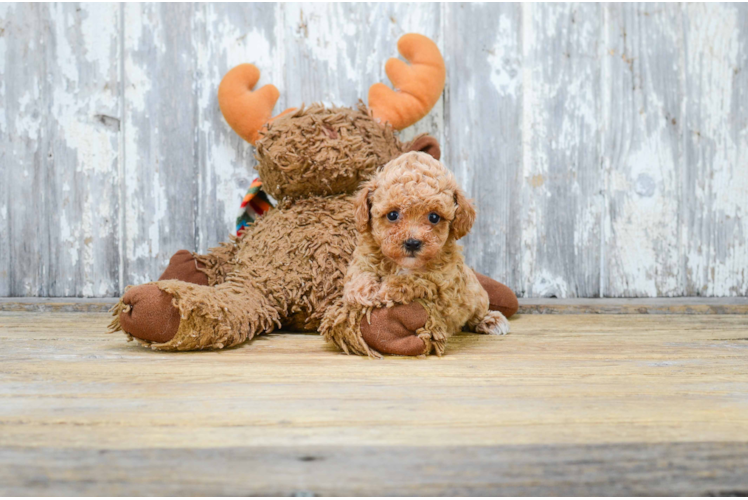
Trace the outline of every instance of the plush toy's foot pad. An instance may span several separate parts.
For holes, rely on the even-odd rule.
[[[179,310],[172,305],[172,296],[162,291],[155,284],[147,284],[133,287],[128,290],[122,298],[124,309],[120,312],[119,319],[122,330],[136,338],[149,342],[164,343],[170,341],[177,333],[180,322]]]
[[[508,287],[484,275],[474,272],[481,286],[487,291],[489,298],[489,309],[493,311],[498,311],[508,318],[515,314],[519,307],[518,301],[514,292]]]
[[[428,316],[424,308],[418,302],[405,305],[400,305],[389,308],[374,309],[371,314],[371,324],[365,316],[361,322],[361,333],[368,346],[381,353],[399,355],[417,356],[423,354],[426,348],[424,341],[416,335],[416,331],[425,326]]]
[[[174,279],[199,285],[207,286],[209,284],[208,277],[205,273],[198,269],[206,267],[197,261],[194,257],[192,253],[186,250],[178,250],[171,258],[168,266],[159,279],[160,280],[170,280]]]

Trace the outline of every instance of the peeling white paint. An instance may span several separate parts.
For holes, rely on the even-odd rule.
[[[512,20],[505,16],[499,17],[499,24],[496,34],[496,39],[494,45],[488,51],[488,55],[487,59],[489,64],[493,69],[490,77],[492,83],[500,95],[509,96],[516,96],[521,86],[522,80],[518,78],[520,70],[520,63],[518,59],[520,53],[520,49],[515,42],[514,31],[515,27],[512,26]]]
[[[538,108],[534,94],[532,59],[532,51],[535,42],[533,20],[533,4],[523,3],[521,7],[522,11],[522,95],[522,171],[523,179],[528,179],[533,176],[547,174],[540,170],[536,162],[536,155],[533,155],[534,147],[534,128],[533,123],[535,119],[534,112]],[[522,215],[521,252],[529,257],[520,259],[523,277],[533,276],[535,269],[535,260],[530,256],[538,244],[538,240],[536,219],[538,210],[533,197],[528,200],[527,193],[523,193]],[[528,284],[526,279],[523,283],[523,289],[528,290]]]
[[[7,36],[4,32],[2,36],[0,36],[0,96],[4,96],[7,92],[5,83],[7,59]],[[3,21],[10,17],[10,7],[13,5],[9,3],[0,3],[0,30],[6,31],[7,27]],[[0,106],[0,132],[4,133],[7,129],[7,106]]]
[[[600,21],[594,5],[524,4],[522,8],[522,87],[517,90],[522,100],[522,203],[517,208],[522,213],[521,238],[523,289],[532,296],[542,293],[561,296],[594,295],[600,294],[598,273],[600,268],[600,204],[597,198],[601,182],[599,173],[597,148],[599,129],[599,67],[595,58],[600,36]]]
[[[23,93],[18,102],[19,113],[12,118],[13,122],[13,134],[19,137],[26,137],[33,140],[39,140],[42,129],[42,115],[34,112],[34,107],[40,98],[39,89],[38,84],[32,86],[32,88]]]
[[[150,185],[148,190],[143,184],[147,179],[142,179],[139,175],[139,167],[146,165],[151,168],[157,168],[151,158],[142,158],[141,153],[141,143],[143,131],[132,124],[132,116],[137,115],[148,119],[150,111],[146,99],[153,87],[151,77],[146,66],[141,66],[137,61],[142,57],[142,52],[150,48],[149,43],[144,40],[145,30],[153,38],[156,49],[165,50],[160,37],[161,31],[158,25],[147,23],[148,16],[145,4],[127,4],[124,11],[126,27],[124,45],[129,49],[124,57],[125,85],[125,133],[124,146],[126,154],[124,161],[125,205],[125,234],[124,251],[127,260],[135,260],[157,256],[151,250],[153,244],[158,245],[158,231],[152,228],[146,233],[140,231],[141,219],[152,220],[152,213],[144,210],[144,194],[148,193],[150,199],[148,205],[155,203],[164,196],[157,182]]]
[[[748,155],[748,141],[745,133],[733,134],[736,124],[746,132],[746,116],[734,116],[734,111],[742,104],[735,101],[735,85],[740,85],[738,95],[746,96],[744,73],[748,48],[748,35],[745,31],[745,12],[740,6],[727,4],[690,4],[686,6],[687,31],[687,54],[688,80],[696,96],[689,103],[688,111],[695,117],[690,123],[687,139],[692,146],[694,169],[698,176],[694,185],[695,203],[703,207],[694,217],[692,226],[687,227],[684,236],[692,286],[701,293],[708,295],[748,295],[748,209]]]
[[[97,66],[97,72],[103,75],[109,74],[112,64],[116,63],[116,59],[111,59],[113,46],[118,41],[118,37],[114,35],[113,28],[118,28],[112,24],[112,19],[118,19],[119,5],[103,3],[86,4],[85,15],[82,16],[81,29],[84,45],[84,57]]]
[[[316,86],[301,86],[300,103],[324,102],[335,105],[350,105],[354,103],[345,102],[336,91],[343,86],[354,86],[359,78],[358,68],[346,54],[351,36],[347,34],[344,27],[349,23],[340,23],[348,6],[344,4],[287,4],[284,19],[286,23],[286,42],[295,44],[301,56],[308,61],[314,61],[309,67],[313,73],[308,78],[319,78],[329,81],[334,80],[337,84],[320,87]],[[303,60],[297,64],[304,64]]]
[[[533,296],[540,297],[548,297],[561,298],[570,296],[566,279],[562,276],[554,275],[546,270],[537,270],[529,280],[528,286],[533,292]]]
[[[607,211],[604,235],[605,255],[605,291],[607,295],[638,296],[672,296],[682,294],[681,253],[679,242],[681,207],[679,200],[684,152],[679,131],[683,121],[682,42],[680,7],[675,4],[652,10],[650,5],[612,6],[607,15],[608,25],[604,59],[604,76],[620,75],[617,81],[611,80],[602,105],[608,125],[604,137]]]
[[[128,111],[146,112],[146,106],[145,97],[152,87],[150,79],[152,75],[147,74],[145,69],[135,62],[132,52],[138,49],[144,42],[142,41],[144,25],[142,21],[144,16],[142,9],[142,4],[130,4],[125,7],[125,46],[129,48],[128,52],[125,56],[124,67],[126,77],[125,84],[125,90],[126,104]],[[158,27],[149,30],[158,41]]]
[[[672,151],[662,147],[663,143],[655,131],[650,131],[636,151],[630,151],[620,168],[612,178],[609,187],[614,198],[622,197],[625,201],[617,207],[618,216],[612,223],[610,234],[614,236],[616,248],[611,251],[621,259],[614,276],[626,276],[626,289],[636,296],[669,296],[678,294],[679,279],[676,271],[679,254],[673,230],[678,219],[678,202],[672,195],[672,188],[665,187],[674,185],[673,173],[675,169]],[[638,188],[636,183],[644,179],[652,183],[653,190],[650,195],[647,186]],[[656,271],[669,265],[671,269],[664,273]]]
[[[82,193],[77,187],[73,190],[70,177],[63,180],[62,191],[65,202],[59,210],[61,244],[67,249],[69,261],[62,266],[78,270],[76,280],[66,278],[58,282],[58,291],[66,295],[92,292],[94,283],[104,283],[109,290],[110,264],[101,261],[101,252],[110,245],[115,233],[113,224],[99,224],[99,214],[106,208],[112,218],[110,203],[111,192],[106,186],[118,157],[118,142],[119,124],[117,116],[119,106],[116,85],[109,79],[112,69],[112,57],[116,48],[119,8],[115,5],[101,4],[82,11],[56,5],[51,10],[51,15],[60,22],[54,22],[55,58],[58,63],[59,80],[54,82],[51,98],[53,115],[58,127],[57,141],[65,148],[59,151],[60,159],[70,158],[71,163],[66,170],[66,175],[71,176],[75,172],[76,184],[84,183],[90,187]]]
[[[75,229],[71,228],[66,217],[60,217],[60,236],[61,242],[67,246],[71,266],[76,266],[79,256],[76,242],[80,240],[80,230],[77,226]]]

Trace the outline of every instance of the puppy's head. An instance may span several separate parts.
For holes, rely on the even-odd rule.
[[[355,200],[355,214],[357,229],[362,233],[370,233],[385,256],[404,268],[419,269],[438,256],[447,242],[460,239],[469,232],[476,215],[475,209],[458,185],[452,173],[437,160],[427,154],[419,152],[409,152],[391,161],[373,178],[362,186]]]

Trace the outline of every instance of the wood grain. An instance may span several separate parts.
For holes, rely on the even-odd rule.
[[[521,123],[522,97],[522,61],[520,29],[521,8],[515,4],[447,4],[445,16],[447,22],[445,60],[449,77],[445,93],[446,138],[443,143],[444,161],[454,172],[460,183],[478,207],[479,215],[472,231],[465,239],[466,259],[476,270],[500,280],[522,295],[521,200],[522,135]]]
[[[412,30],[432,37],[443,52],[448,70],[444,95],[426,118],[403,133],[405,140],[427,131],[441,142],[445,161],[478,204],[480,218],[465,242],[469,264],[514,288],[521,297],[745,297],[748,293],[748,218],[745,213],[748,185],[748,9],[740,4],[533,4],[164,4],[115,5],[14,3],[0,5],[0,296],[114,297],[126,286],[157,278],[173,251],[183,248],[202,252],[228,238],[241,196],[255,175],[253,149],[233,133],[220,115],[215,96],[221,76],[236,63],[253,62],[262,70],[261,84],[273,82],[282,92],[276,111],[313,102],[350,106],[366,96],[370,84],[386,80],[383,63],[396,55],[396,38]]]
[[[274,334],[236,348],[217,352],[157,353],[104,333],[107,314],[0,312],[0,494],[175,494],[188,492],[210,494],[395,494],[476,494],[569,492],[579,494],[722,494],[746,490],[745,466],[748,459],[748,320],[742,315],[522,315],[511,322],[513,333],[503,338],[465,334],[454,337],[444,358],[411,359],[391,357],[380,361],[343,355],[314,335]]]
[[[195,249],[198,203],[198,182],[196,133],[199,108],[194,89],[195,74],[197,70],[193,26],[195,5],[126,4],[124,8],[124,67],[125,71],[124,92],[125,98],[124,121],[124,249],[123,272],[126,285],[156,280],[173,253],[182,248]]]
[[[120,8],[113,4],[88,5],[85,9],[76,4],[18,4],[0,5],[0,296],[109,296],[119,292],[118,187],[120,117]]]
[[[683,163],[683,105],[686,97],[683,79],[684,74],[682,16],[681,6],[676,4],[628,4],[606,6],[607,43],[602,65],[607,73],[603,106],[604,122],[608,124],[605,131],[603,164],[606,178],[606,208],[604,248],[605,259],[602,294],[606,296],[651,297],[683,295],[680,243],[680,186]]]
[[[744,4],[690,4],[684,7],[684,27],[686,43],[686,123],[683,135],[687,159],[682,186],[683,214],[684,293],[690,295],[748,295],[748,218],[745,213],[748,196],[748,60],[748,7]]]
[[[0,318],[2,393],[0,446],[133,448],[190,446],[379,445],[445,446],[449,445],[566,444],[719,441],[732,442],[748,436],[746,316],[544,315],[524,315],[511,322],[513,334],[503,338],[463,334],[451,340],[446,357],[421,359],[391,358],[380,361],[343,355],[316,335],[270,334],[236,349],[202,353],[158,353],[103,333],[108,317],[103,314],[61,313],[1,313]]]
[[[600,133],[602,128],[599,99],[601,83],[600,67],[598,54],[601,42],[600,6],[596,4],[524,4],[523,9],[523,133],[522,224],[522,268],[524,288],[527,297],[600,297],[600,275],[601,261],[600,234],[602,205],[599,196],[603,186],[599,163],[601,154]]]
[[[745,471],[748,466],[748,443],[638,443],[633,444],[419,447],[392,446],[324,447],[317,446],[189,448],[102,450],[63,448],[7,448],[0,451],[0,493],[7,496],[76,496],[85,495],[104,496],[515,496],[745,496],[748,490]]]

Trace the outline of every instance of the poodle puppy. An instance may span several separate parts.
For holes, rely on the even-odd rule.
[[[372,309],[416,302],[423,306],[429,316],[425,326],[416,332],[425,344],[424,355],[433,351],[442,356],[448,338],[465,327],[474,332],[501,335],[508,333],[510,324],[499,311],[489,311],[488,295],[464,260],[461,246],[456,242],[468,233],[475,219],[476,210],[458,185],[454,176],[442,163],[425,153],[411,151],[391,161],[359,190],[355,198],[355,219],[359,237],[345,280],[343,298],[329,310],[321,325],[323,335],[348,353],[381,356],[364,341],[359,326],[362,318],[371,314]]]

